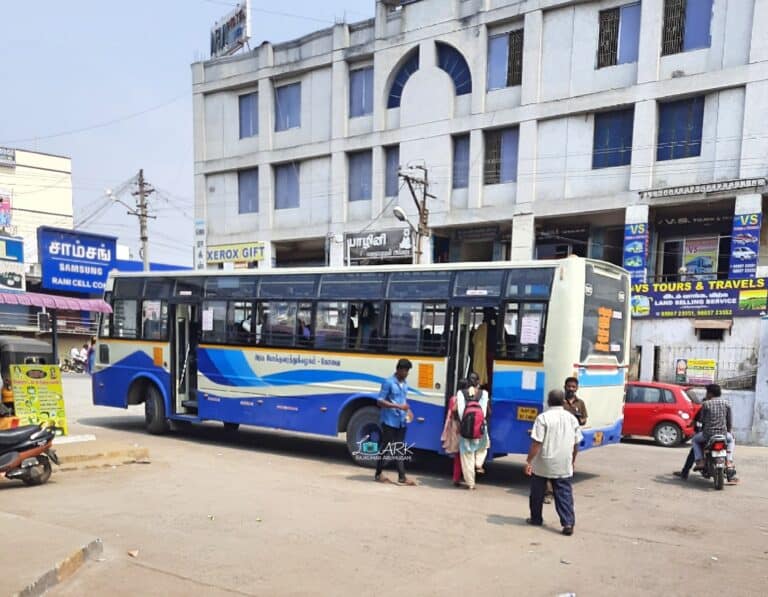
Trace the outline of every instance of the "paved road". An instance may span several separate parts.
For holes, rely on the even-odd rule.
[[[94,433],[100,438],[148,445],[153,464],[55,474],[48,485],[31,489],[0,483],[3,510],[101,536],[106,546],[103,561],[89,563],[75,577],[51,591],[51,595],[421,595],[463,594],[552,596],[572,591],[579,595],[704,595],[723,591],[732,595],[764,595],[768,580],[768,449],[740,447],[737,455],[743,484],[717,492],[701,478],[682,484],[669,474],[685,459],[686,449],[661,449],[644,440],[596,450],[580,456],[575,486],[577,525],[574,537],[562,537],[553,510],[546,512],[547,528],[527,527],[527,485],[518,456],[495,462],[475,493],[454,489],[448,477],[449,465],[445,459],[422,455],[411,469],[422,485],[412,488],[375,484],[368,471],[351,465],[341,441],[245,429],[233,435],[214,424],[160,437],[144,434],[142,408],[126,411],[91,407],[86,380],[69,378],[65,386],[73,433]]]

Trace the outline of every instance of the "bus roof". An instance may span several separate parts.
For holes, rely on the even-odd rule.
[[[200,270],[121,272],[113,270],[109,277],[131,278],[135,277],[160,278],[191,278],[203,276],[232,276],[255,275],[262,276],[300,274],[359,273],[413,271],[452,271],[498,269],[555,268],[561,265],[576,262],[595,263],[616,273],[629,273],[622,268],[608,262],[592,259],[578,257],[573,255],[564,259],[552,260],[469,262],[437,263],[420,265],[408,264],[332,267],[273,268],[267,270],[253,269],[217,270],[208,269]]]

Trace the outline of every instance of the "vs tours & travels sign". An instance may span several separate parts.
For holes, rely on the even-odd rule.
[[[42,271],[42,286],[47,289],[88,294],[99,294],[103,293],[107,277],[111,269],[115,268],[116,238],[92,234],[86,234],[68,230],[44,227],[39,227],[38,232],[38,240],[40,260]]]

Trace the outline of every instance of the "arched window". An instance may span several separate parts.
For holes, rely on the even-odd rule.
[[[392,81],[388,97],[387,108],[396,108],[400,106],[403,90],[406,83],[412,74],[418,70],[419,66],[419,55],[418,48],[414,48],[402,63],[399,68]]]
[[[436,42],[437,56],[438,67],[447,73],[452,79],[454,83],[457,96],[471,93],[472,87],[471,73],[468,65],[462,54],[455,48],[447,44],[440,42]]]

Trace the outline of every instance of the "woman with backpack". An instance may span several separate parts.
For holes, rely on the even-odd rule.
[[[465,379],[460,379],[457,384],[457,393],[450,398],[448,405],[444,427],[441,437],[442,446],[445,453],[453,457],[453,472],[452,476],[454,485],[459,486],[462,479],[462,472],[459,448],[461,438],[460,429],[460,421],[458,413],[457,398],[459,393],[468,389],[470,383]]]
[[[479,376],[473,372],[468,376],[469,388],[457,392],[457,407],[460,423],[460,435],[459,450],[463,477],[468,489],[474,490],[476,472],[481,471],[486,458],[489,446],[489,440],[486,419],[488,411],[489,399],[487,391],[481,389]]]

